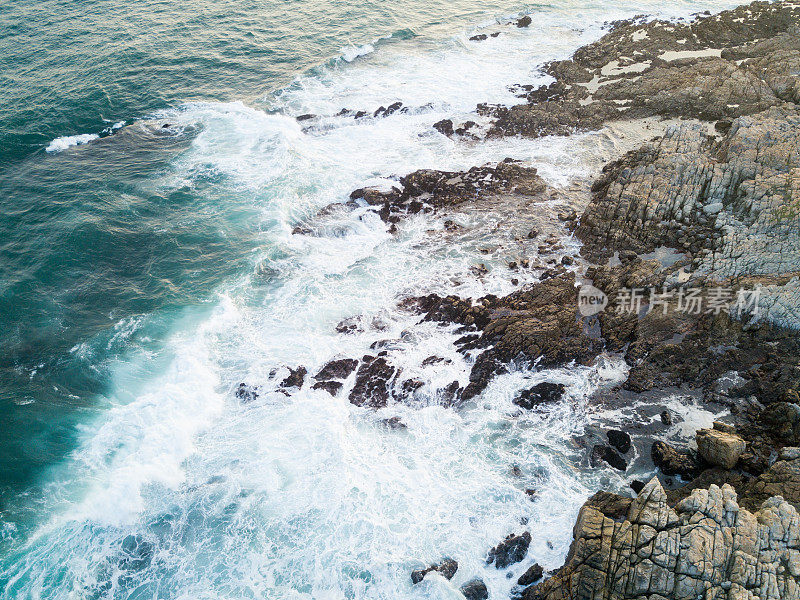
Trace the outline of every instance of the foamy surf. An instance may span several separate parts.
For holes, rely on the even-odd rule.
[[[99,134],[81,134],[79,135],[59,137],[51,141],[49,145],[45,148],[46,152],[51,153],[60,152],[74,146],[87,144],[99,138]]]

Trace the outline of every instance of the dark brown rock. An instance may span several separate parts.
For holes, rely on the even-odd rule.
[[[439,573],[444,577],[449,580],[453,578],[458,569],[458,562],[448,557],[441,562],[423,569],[412,571],[411,575],[412,583],[416,584],[422,581],[429,572],[435,571]]]
[[[531,539],[531,534],[527,531],[520,535],[511,534],[502,542],[490,550],[487,559],[487,564],[494,564],[497,569],[505,568],[524,559],[527,554]]]

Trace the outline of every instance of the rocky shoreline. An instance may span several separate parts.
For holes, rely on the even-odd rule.
[[[474,399],[496,375],[519,363],[543,368],[593,363],[603,352],[622,356],[630,369],[624,384],[591,400],[599,406],[658,405],[678,390],[730,411],[725,421],[697,431],[692,447],[675,447],[657,435],[674,417],[666,410],[647,427],[612,429],[585,444],[594,467],[657,473],[649,482],[632,480],[633,498],[600,491],[580,511],[566,565],[546,578],[537,564],[519,578],[518,594],[525,599],[757,599],[800,598],[800,267],[800,6],[787,2],[756,2],[718,15],[698,15],[690,22],[651,21],[641,18],[612,24],[607,36],[544,68],[555,81],[541,88],[519,85],[524,103],[512,108],[482,105],[477,110],[491,125],[436,123],[439,133],[453,137],[570,135],[622,121],[673,119],[657,137],[642,127],[640,146],[608,164],[587,184],[568,191],[550,188],[535,170],[510,159],[458,173],[422,170],[398,178],[394,188],[354,190],[349,203],[324,210],[375,210],[392,233],[405,218],[422,212],[441,216],[500,197],[517,199],[532,211],[538,204],[552,207],[552,227],[581,241],[580,255],[564,252],[558,235],[532,229],[522,240],[537,258],[508,261],[510,279],[525,271],[537,281],[503,297],[467,298],[433,295],[403,299],[401,307],[427,321],[458,327],[457,349],[473,360],[467,386],[454,381],[436,392],[439,403],[456,406]],[[338,395],[345,379],[355,374],[348,398],[355,405],[376,408],[411,399],[424,382],[404,377],[379,344],[371,355],[334,360],[313,377],[312,386]],[[520,530],[487,553],[498,569],[523,560],[531,535]],[[515,402],[524,411],[557,401],[564,388],[547,382],[523,392]],[[450,580],[459,566],[450,559],[411,574],[415,584],[433,570]],[[461,588],[467,599],[488,598],[485,584],[475,579]],[[584,290],[595,290],[605,309],[582,308]],[[305,373],[297,369],[281,383],[282,388],[304,385]],[[364,325],[355,317],[336,328],[344,335]],[[242,384],[236,395],[249,401],[259,392]],[[296,227],[297,235],[314,235],[311,224]],[[457,221],[444,219],[445,232],[458,231]],[[430,355],[426,367],[444,359]]]

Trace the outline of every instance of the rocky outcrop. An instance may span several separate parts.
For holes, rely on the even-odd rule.
[[[456,322],[480,332],[463,341],[462,349],[488,348],[477,357],[470,374],[470,382],[462,394],[463,399],[472,398],[483,390],[494,375],[504,370],[506,364],[514,360],[538,361],[539,367],[550,367],[575,361],[584,365],[594,359],[603,345],[589,335],[577,310],[577,287],[574,273],[567,273],[527,287],[502,298],[488,296],[474,302],[453,296],[443,298],[435,295],[405,300],[404,307],[422,312],[428,320]]]
[[[624,517],[618,511],[607,514],[590,502],[581,509],[575,529],[573,542],[566,564],[554,577],[525,591],[523,597],[527,600],[590,600],[633,598],[692,600],[698,598],[719,599],[780,600],[800,597],[800,518],[795,508],[779,497],[768,499],[754,514],[740,507],[734,489],[727,486],[696,490],[673,508],[668,505],[666,493],[655,478],[630,503]]]
[[[382,356],[364,356],[357,371],[355,384],[349,395],[349,402],[357,406],[367,406],[373,408],[385,407],[392,396],[391,387],[398,370],[393,366]]]
[[[606,167],[601,178],[594,185],[595,196],[582,218],[576,233],[585,243],[585,254],[597,260],[619,251],[650,252],[659,247],[677,248],[695,260],[692,268],[693,278],[721,282],[747,278],[752,287],[763,284],[759,307],[767,319],[785,326],[799,327],[800,298],[794,289],[800,269],[800,148],[800,109],[783,105],[759,114],[734,120],[728,133],[720,140],[714,141],[705,135],[699,125],[682,125],[668,129],[664,136]]]
[[[570,60],[553,62],[544,69],[557,80],[552,85],[524,92],[527,103],[512,108],[481,106],[479,110],[496,118],[491,134],[498,135],[520,134],[529,136],[566,135],[579,130],[596,129],[609,120],[651,116],[696,118],[713,121],[757,113],[785,101],[797,102],[798,78],[797,30],[800,23],[800,8],[787,2],[755,2],[749,5],[708,17],[699,17],[691,23],[636,19],[617,23],[603,38],[578,50]]]
[[[518,161],[506,159],[498,164],[472,168],[463,172],[451,172],[431,170],[421,170],[413,172],[399,179],[400,186],[387,191],[374,188],[364,188],[353,191],[350,196],[351,200],[362,200],[371,205],[379,207],[379,215],[387,223],[396,224],[404,216],[453,206],[483,196],[498,194],[516,194],[526,196],[540,196],[546,189],[546,183],[537,175],[537,169],[520,165]],[[439,123],[440,129],[449,133],[453,123]]]

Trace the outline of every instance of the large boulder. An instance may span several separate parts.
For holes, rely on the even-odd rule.
[[[715,429],[701,429],[696,432],[696,441],[700,457],[708,463],[726,469],[731,469],[736,465],[747,446],[745,441],[735,434]]]

